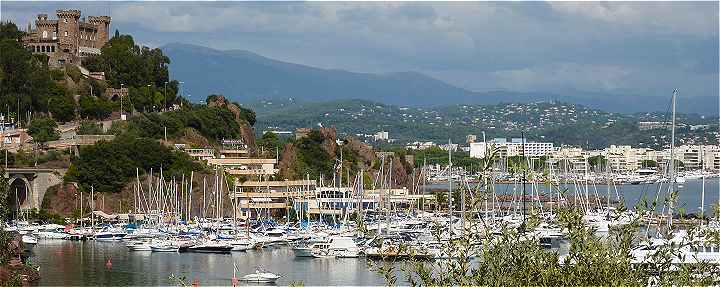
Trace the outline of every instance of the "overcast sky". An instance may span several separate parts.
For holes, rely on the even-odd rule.
[[[422,2],[313,2],[309,3],[247,2],[15,2],[1,1],[2,20],[11,20],[23,28],[39,13],[49,13],[53,19],[57,8],[74,8],[82,10],[83,16],[105,14],[112,16],[111,30],[134,35],[136,41],[152,47],[175,42],[196,44],[218,49],[242,49],[280,60],[320,67],[365,72],[419,71],[466,89],[478,91],[504,90],[566,93],[576,91],[622,94],[668,96],[673,88],[679,88],[683,96],[718,96],[719,83],[718,76],[718,2],[513,2],[430,3]]]

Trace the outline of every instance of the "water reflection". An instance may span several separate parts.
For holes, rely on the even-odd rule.
[[[237,267],[237,277],[254,272],[257,265],[283,276],[278,280],[277,285],[287,285],[293,283],[302,283],[306,285],[380,285],[385,282],[380,276],[369,269],[364,258],[320,259],[294,257],[292,250],[287,247],[267,248],[261,251],[236,252],[228,254],[171,253],[131,252],[120,242],[82,242],[45,240],[33,248],[33,262],[41,266],[40,272],[42,277],[38,284],[42,286],[82,286],[113,285],[171,285],[170,274],[185,278],[189,282],[197,281],[201,286],[231,286],[233,273],[233,262]],[[113,266],[107,267],[108,259]],[[240,285],[248,285],[243,281]]]

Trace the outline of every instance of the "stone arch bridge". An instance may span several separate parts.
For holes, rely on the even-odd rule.
[[[41,209],[43,199],[49,187],[56,185],[62,182],[66,169],[32,168],[7,168],[4,175],[8,180],[11,209],[14,215],[19,210]]]

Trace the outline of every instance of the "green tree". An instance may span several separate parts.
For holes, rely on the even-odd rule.
[[[111,103],[103,97],[81,96],[79,102],[79,110],[81,118],[101,120],[105,119],[111,115],[112,111],[112,103]]]
[[[48,141],[56,140],[59,139],[59,133],[57,129],[58,126],[54,119],[47,117],[40,118],[36,118],[31,121],[28,130],[28,134],[32,136],[35,143],[42,145]]]
[[[91,121],[84,121],[82,122],[81,122],[76,131],[78,135],[102,135],[103,133],[103,129],[101,124]]]
[[[53,118],[61,122],[67,122],[73,120],[75,117],[75,102],[72,96],[66,94],[65,88],[59,85],[54,82],[51,82],[48,100],[48,108]]]
[[[135,177],[137,167],[142,175],[151,169],[158,172],[163,168],[163,173],[167,178],[178,177],[200,169],[200,165],[192,160],[187,154],[172,149],[161,144],[157,140],[146,138],[138,138],[129,134],[124,134],[117,137],[112,141],[102,141],[90,146],[83,147],[80,153],[83,157],[75,158],[64,180],[77,182],[82,190],[88,191],[92,187],[99,192],[119,192],[129,180]]]
[[[25,33],[19,31],[13,22],[2,22],[0,26],[0,69],[0,106],[9,108],[13,114],[13,118],[19,118],[18,109],[21,115],[26,111],[31,110],[37,112],[46,112],[48,109],[48,101],[49,87],[52,80],[47,67],[47,57],[43,55],[39,55],[33,56],[17,39]]]
[[[605,166],[607,166],[607,160],[604,156],[600,155],[596,155],[588,158],[588,163],[591,168],[595,169],[599,168],[600,169],[604,169]]]
[[[278,135],[272,132],[265,132],[262,136],[258,141],[257,145],[264,150],[264,156],[268,156],[275,157],[276,151],[280,149],[282,144],[280,139]]]
[[[0,165],[0,222],[7,221],[9,218],[12,212],[10,208],[11,207],[9,190],[8,179],[4,176],[5,172],[4,168]]]
[[[116,35],[105,44],[100,55],[89,57],[84,60],[84,66],[93,71],[104,71],[108,82],[112,87],[129,86],[130,99],[134,108],[138,110],[147,110],[152,104],[160,106],[169,106],[177,102],[178,82],[169,79],[168,65],[170,61],[169,57],[165,56],[161,49],[136,45],[131,35]],[[162,101],[158,101],[157,93],[162,93]],[[149,91],[147,85],[151,86]]]
[[[324,137],[318,130],[314,130],[307,135],[296,142],[296,145],[298,153],[298,160],[294,167],[294,173],[297,178],[301,178],[308,174],[309,174],[311,178],[319,178],[321,175],[325,177],[331,177],[333,172],[333,159],[322,147],[326,139]]]
[[[642,160],[641,165],[642,166],[648,168],[654,168],[658,166],[657,162],[653,160]]]

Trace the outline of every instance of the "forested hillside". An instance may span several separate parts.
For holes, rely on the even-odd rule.
[[[488,139],[496,137],[519,137],[523,131],[530,140],[553,142],[558,145],[563,144],[595,148],[602,148],[612,144],[628,144],[641,147],[659,148],[669,144],[668,129],[639,130],[638,121],[652,121],[667,122],[670,115],[659,113],[648,113],[628,114],[612,113],[577,105],[559,102],[511,103],[492,105],[452,105],[435,108],[423,108],[388,105],[362,100],[349,100],[315,103],[279,101],[262,101],[251,105],[258,113],[257,131],[272,130],[293,131],[299,127],[333,126],[337,128],[339,136],[365,134],[370,135],[380,131],[388,131],[391,138],[396,139],[398,143],[418,141],[435,141],[441,143],[451,139],[462,144],[468,134],[475,134],[480,140],[483,131]],[[678,118],[678,143],[717,143],[717,118],[682,113]]]

